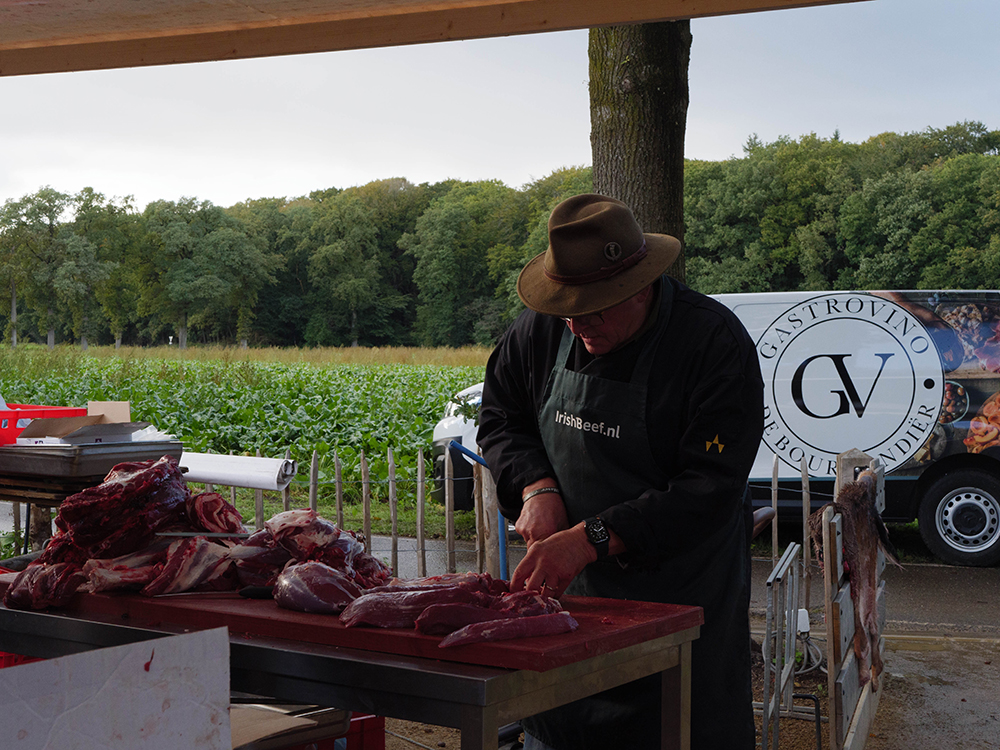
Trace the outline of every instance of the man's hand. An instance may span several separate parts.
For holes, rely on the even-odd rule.
[[[515,524],[515,530],[524,539],[529,550],[535,543],[545,539],[558,532],[564,530],[569,526],[565,507],[560,494],[556,492],[546,492],[532,496],[524,503],[520,514]],[[540,482],[526,487],[525,494],[541,486],[553,486]]]
[[[523,588],[540,592],[558,598],[570,583],[583,569],[589,563],[597,560],[597,551],[587,538],[584,529],[585,524],[581,523],[571,528],[557,532],[529,546],[526,555],[514,572],[510,585],[511,591],[519,591]]]

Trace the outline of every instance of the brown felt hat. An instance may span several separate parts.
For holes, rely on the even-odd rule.
[[[549,248],[527,263],[520,273],[517,284],[518,295],[527,307],[540,313],[562,317],[572,317],[596,313],[625,301],[659,278],[680,254],[680,242],[670,235],[643,233],[628,206],[619,200],[596,194],[583,194],[569,198],[555,207],[548,221]]]

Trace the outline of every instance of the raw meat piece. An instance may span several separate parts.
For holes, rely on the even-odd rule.
[[[79,565],[72,563],[41,564],[36,561],[27,567],[17,576],[4,595],[3,602],[7,608],[25,610],[39,610],[51,607],[65,606],[80,587],[86,582],[86,578]]]
[[[142,498],[168,486],[177,484],[178,480],[186,495],[186,486],[176,460],[168,455],[156,461],[132,462],[121,463],[112,468],[101,484],[84,490],[67,498],[60,506],[59,516],[67,527],[78,522],[93,522],[96,507],[101,508],[109,503],[114,504],[122,498]]]
[[[216,533],[245,533],[245,529],[242,516],[236,508],[221,495],[215,492],[203,492],[196,495],[189,496],[186,502],[186,510],[189,522],[199,530]]]
[[[311,509],[285,511],[271,518],[265,525],[272,535],[276,543],[286,549],[294,559],[301,561],[318,560],[343,571],[352,577],[359,586],[368,588],[382,584],[390,577],[391,571],[384,563],[365,552],[363,544],[353,532],[340,529],[333,523],[319,516]]]
[[[172,543],[168,549],[166,562],[159,575],[142,589],[141,594],[151,596],[189,591],[209,583],[212,579],[223,575],[230,562],[227,547],[208,541],[205,537],[182,538]]]
[[[49,539],[43,551],[36,561],[41,564],[64,562],[72,562],[82,566],[90,557],[88,551],[75,543],[70,533],[58,531]]]
[[[434,604],[427,607],[416,619],[414,624],[417,631],[424,634],[441,636],[446,635],[470,624],[517,617],[514,613],[493,609],[472,604],[457,603],[453,604]]]
[[[523,617],[557,613],[563,609],[559,601],[551,597],[544,596],[536,592],[525,590],[507,594],[496,599],[490,604],[491,608],[518,616]]]
[[[341,562],[350,567],[355,556],[364,552],[364,545],[351,534],[342,531],[333,523],[321,517],[311,509],[285,511],[276,515],[264,524],[271,533],[276,543],[287,549],[295,559],[302,561],[316,559],[321,559],[331,565]]]
[[[355,582],[363,588],[368,589],[382,585],[391,575],[391,569],[376,557],[363,551],[355,557],[353,564]]]
[[[854,648],[859,668],[859,685],[863,686],[871,680],[873,691],[877,691],[883,665],[878,645],[879,639],[877,601],[877,551],[881,547],[888,561],[900,567],[893,547],[888,538],[888,532],[875,508],[875,474],[867,470],[862,472],[856,481],[843,486],[832,506],[843,518],[843,555],[844,567],[849,576],[851,597],[854,604]],[[824,506],[811,515],[809,521],[810,530],[817,556],[822,565],[822,521]]]
[[[510,589],[505,581],[498,579],[494,579],[487,573],[478,574],[470,572],[464,573],[455,573],[411,579],[402,579],[394,578],[375,590],[411,591],[458,587],[466,588],[470,590],[493,594],[506,593]]]
[[[482,603],[489,595],[482,592],[455,586],[454,587],[412,591],[394,591],[385,589],[366,593],[349,604],[340,616],[340,621],[347,627],[366,625],[385,628],[413,628],[416,619],[425,609],[433,604],[458,603]]]
[[[339,613],[351,602],[363,594],[363,590],[343,573],[335,568],[317,561],[309,561],[301,563],[292,563],[285,568],[278,577],[273,592],[273,596],[278,606],[293,610],[316,613]]]
[[[443,648],[487,641],[497,641],[570,632],[578,627],[577,621],[565,610],[558,613],[525,617],[520,617],[470,624],[446,636],[438,645]]]
[[[230,550],[230,557],[234,562],[241,586],[273,586],[278,576],[284,567],[292,558],[288,550],[276,544],[270,531],[265,528],[254,533]]]
[[[156,461],[130,462],[116,465],[101,484],[70,496],[61,504],[55,522],[57,529],[68,536],[68,540],[86,552],[86,558],[111,558],[139,550],[150,542],[157,531],[183,520],[186,499],[189,493],[175,459],[168,455]],[[43,562],[59,562],[56,549],[39,557]]]
[[[88,580],[88,590],[95,592],[114,590],[140,589],[159,575],[167,556],[167,550],[172,542],[162,538],[145,549],[135,553],[105,560],[91,559],[84,564],[83,570]]]

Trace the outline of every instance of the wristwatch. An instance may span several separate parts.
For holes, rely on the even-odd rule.
[[[602,520],[599,517],[595,516],[585,520],[585,531],[588,541],[597,549],[598,560],[605,559],[609,553],[609,547],[610,535]]]

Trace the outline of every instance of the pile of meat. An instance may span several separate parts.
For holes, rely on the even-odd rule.
[[[370,590],[346,603],[339,620],[347,627],[366,625],[388,628],[413,628],[424,634],[445,636],[438,646],[448,647],[473,643],[554,634],[575,630],[578,624],[556,599],[528,591],[510,592],[506,582],[494,579],[488,574],[465,573],[406,580],[395,579],[387,584]]]
[[[102,484],[68,497],[61,505],[55,522],[57,531],[40,556],[13,580],[2,603],[17,610],[66,606],[77,592],[134,591],[151,596],[188,592],[254,589],[272,594],[279,607],[306,612],[338,614],[346,627],[365,625],[389,628],[413,628],[424,634],[444,636],[441,646],[560,633],[576,629],[577,623],[557,600],[530,592],[510,593],[507,584],[486,574],[463,573],[408,580],[392,579],[389,567],[366,552],[361,538],[308,510],[288,510],[267,520],[264,528],[248,536],[239,511],[216,492],[190,493],[175,458],[166,456],[158,460],[115,465]]]
[[[363,544],[353,533],[341,530],[309,509],[276,514],[261,530],[241,541],[246,531],[239,511],[216,492],[190,493],[176,460],[168,455],[156,461],[122,463],[114,467],[101,484],[71,496],[62,503],[55,521],[57,531],[37,560],[20,573],[8,589],[2,602],[10,608],[35,609],[64,606],[77,591],[137,590],[148,596],[203,590],[234,590],[247,586],[272,586],[284,568],[292,564],[313,563],[335,568],[359,590],[383,584],[392,576],[388,566],[365,552]],[[185,536],[157,536],[169,532],[182,532]]]

